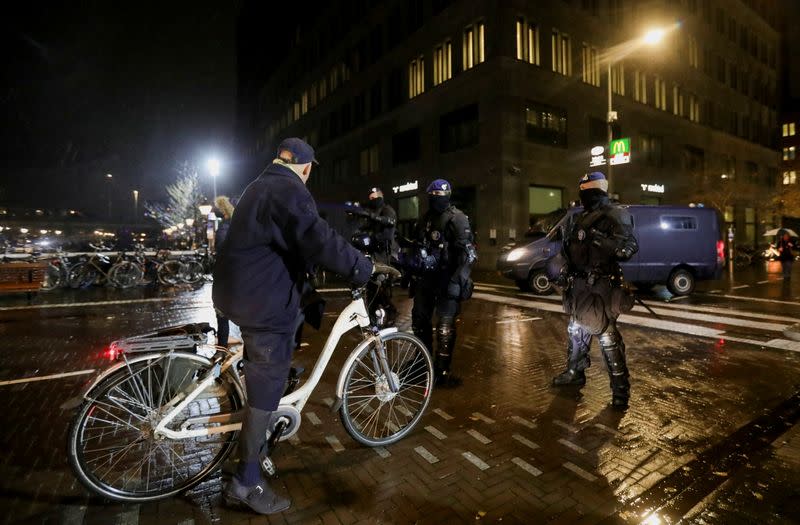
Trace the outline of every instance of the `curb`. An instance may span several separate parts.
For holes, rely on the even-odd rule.
[[[783,331],[784,336],[788,338],[796,341],[800,341],[800,323],[790,326]]]

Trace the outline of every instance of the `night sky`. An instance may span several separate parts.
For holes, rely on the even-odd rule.
[[[119,206],[132,206],[131,190],[139,189],[143,200],[162,197],[164,185],[175,179],[174,168],[179,161],[203,161],[213,151],[226,158],[233,156],[232,141],[236,95],[235,25],[237,4],[233,2],[109,2],[105,1],[15,3],[17,12],[3,19],[4,82],[2,90],[4,175],[0,181],[0,206],[72,207],[91,210],[105,209],[106,173],[114,174],[112,191]],[[220,192],[227,190],[224,172],[220,180]]]

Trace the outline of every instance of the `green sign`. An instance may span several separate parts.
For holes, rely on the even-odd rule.
[[[609,161],[611,165],[630,163],[631,148],[630,143],[630,138],[622,138],[620,139],[614,140],[609,143]]]

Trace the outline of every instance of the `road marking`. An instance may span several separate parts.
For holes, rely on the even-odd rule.
[[[436,428],[430,425],[425,427],[426,432],[427,431],[435,437],[440,440],[443,440],[447,438],[447,436]]]
[[[425,447],[421,446],[414,447],[414,451],[422,457],[431,464],[438,463],[439,459],[428,451]]]
[[[471,463],[483,471],[488,469],[491,467],[478,457],[470,452],[463,452],[461,455]]]
[[[536,477],[542,474],[542,471],[531,465],[529,463],[518,457],[515,457],[510,461],[532,475]]]
[[[329,408],[333,406],[334,402],[333,398],[329,397],[327,397],[323,399],[323,403]]]
[[[437,408],[438,409],[433,410],[433,412],[441,417],[446,421],[450,421],[450,420],[454,419],[453,416],[449,415],[449,414],[442,410]]]
[[[578,433],[580,430],[579,428],[573,425],[567,423],[561,420],[555,419],[554,418],[553,423],[574,433]]]
[[[669,303],[645,301],[648,306],[659,308],[674,309],[681,311],[694,311],[719,314],[737,317],[748,317],[756,319],[762,319],[780,321],[786,321],[792,323],[797,321],[797,317],[782,316],[742,310],[735,310],[730,308],[707,306],[685,305],[674,305]]]
[[[543,318],[539,317],[529,317],[527,318],[519,318],[497,321],[496,324],[507,324],[511,323],[524,322],[540,320]]]
[[[758,302],[762,302],[776,304],[782,304],[800,306],[800,302],[790,301],[786,301],[771,299],[751,297],[746,296],[728,295],[718,295],[718,297],[722,297],[740,300]]]
[[[707,293],[713,294],[717,294],[721,293],[721,290],[717,289],[713,290],[711,290]]]
[[[329,435],[325,437],[326,441],[330,444],[334,451],[338,453],[344,451],[345,449],[341,443],[336,436]]]
[[[139,505],[136,505],[131,508],[125,510],[117,515],[115,521],[115,525],[138,525],[139,521]]]
[[[757,284],[766,284],[770,282],[769,280],[761,280],[763,281],[758,281]]]
[[[681,296],[674,296],[669,299],[669,302],[673,302],[687,299],[691,296],[688,295],[685,295]]]
[[[318,289],[316,290],[320,293],[332,293],[350,291],[350,288],[327,288],[323,289]]]
[[[526,446],[530,448],[535,450],[536,449],[540,447],[535,443],[522,436],[519,434],[513,434],[511,438]]]
[[[472,417],[476,418],[483,421],[488,424],[494,424],[495,420],[488,417],[479,412],[472,412]]]
[[[381,458],[385,459],[391,456],[391,453],[384,447],[374,447],[373,449]]]
[[[288,438],[288,441],[294,446],[299,446],[301,442],[297,434],[294,434]]]
[[[567,462],[562,465],[564,467],[586,480],[592,482],[596,481],[598,478],[592,474],[574,464],[570,462]]]
[[[692,313],[690,316],[693,321],[704,321],[714,323],[719,323],[731,326],[742,327],[781,332],[787,328],[787,325],[772,323],[767,323],[731,317],[705,314],[699,313]],[[653,305],[652,310],[658,315],[670,317],[686,318],[686,312],[683,312],[661,308]],[[632,311],[643,314],[648,313],[646,309],[637,305]]]
[[[526,419],[516,415],[510,417],[510,419],[515,422],[521,425],[531,429],[536,429],[537,425],[534,423]]]
[[[479,432],[473,429],[469,429],[466,433],[484,445],[492,442],[492,440]]]
[[[33,309],[71,308],[105,305],[133,304],[140,303],[157,302],[174,301],[179,299],[179,297],[166,297],[162,298],[133,299],[127,300],[100,301],[69,303],[58,303],[35,305],[4,307],[0,307],[0,311],[26,310]],[[211,304],[207,301],[203,301],[203,306],[206,306],[206,303]],[[191,307],[197,306],[194,302]]]
[[[69,505],[64,508],[61,515],[61,524],[66,525],[83,525],[85,513],[88,506],[80,505]]]
[[[318,426],[322,423],[318,416],[313,412],[307,412],[306,414],[307,418],[314,426]]]
[[[600,423],[596,423],[593,425],[597,428],[601,429],[614,435],[619,436],[623,434],[617,430]]]
[[[0,386],[25,383],[48,380],[58,379],[82,375],[86,375],[94,373],[95,369],[84,370],[41,376],[37,376],[25,378],[10,380],[0,381]]]
[[[747,288],[750,286],[745,284],[746,285],[740,285],[732,287],[731,289],[734,290],[746,288]]]
[[[587,450],[565,439],[562,438],[558,440],[558,442],[567,447],[581,454],[586,454]]]
[[[177,524],[179,525],[195,525],[195,521],[191,518],[189,518],[187,519],[182,521]]]
[[[404,406],[397,406],[396,408],[398,412],[399,412],[407,417],[412,418],[413,418],[414,415]]]
[[[517,291],[519,290],[519,288],[515,286],[495,284],[491,283],[480,283],[476,282],[474,287],[486,287],[504,289],[509,289]]]

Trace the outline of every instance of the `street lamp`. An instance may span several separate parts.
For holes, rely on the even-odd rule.
[[[139,191],[137,190],[133,190],[134,204],[134,222],[138,222],[138,207]]]
[[[216,202],[217,194],[216,179],[220,172],[220,163],[219,159],[215,157],[211,157],[207,162],[207,166],[209,173],[213,180],[213,191],[214,199]]]
[[[213,253],[215,248],[215,230],[211,214],[213,207],[210,203],[209,205],[204,198],[203,203],[197,206],[201,215],[201,219],[206,221],[206,236],[208,243],[207,249],[209,253]]]
[[[614,47],[623,49],[623,56],[628,55],[643,46],[654,46],[660,43],[669,30],[673,30],[679,26],[676,25],[669,28],[653,28],[645,32],[640,38],[629,41]],[[609,53],[607,64],[607,98],[608,102],[607,121],[607,133],[608,139],[606,148],[609,148],[613,138],[613,123],[618,120],[618,115],[612,108],[612,68],[622,57],[615,58]],[[607,157],[607,169],[608,191],[609,195],[612,195],[612,169],[610,151]]]
[[[109,173],[106,174],[107,188],[107,198],[108,216],[109,222],[111,219],[112,212],[111,197],[111,183],[113,179],[113,175]]]

